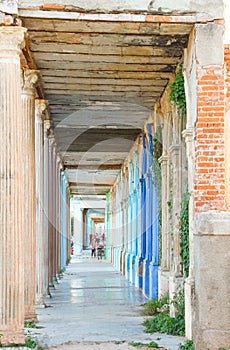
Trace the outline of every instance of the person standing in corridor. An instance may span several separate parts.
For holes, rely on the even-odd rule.
[[[95,235],[94,235],[91,240],[90,244],[91,252],[91,257],[96,257],[96,246],[97,244]]]

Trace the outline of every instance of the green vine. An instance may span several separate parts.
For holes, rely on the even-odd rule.
[[[170,90],[169,102],[170,101],[172,101],[176,106],[178,110],[180,118],[181,118],[186,115],[186,100],[184,84],[184,80],[182,70],[182,65],[179,65],[178,69],[177,69],[174,81],[169,84]]]
[[[180,245],[180,253],[181,259],[182,273],[185,278],[188,277],[189,273],[189,199],[190,195],[188,191],[188,189],[186,189],[186,190],[182,197],[181,205],[181,209],[179,221],[179,225]]]

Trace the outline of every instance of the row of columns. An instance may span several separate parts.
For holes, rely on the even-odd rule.
[[[69,244],[68,221],[68,209],[65,210],[65,216],[61,214],[62,206],[68,207],[69,192],[67,181],[61,182],[63,176],[61,159],[58,154],[52,127],[47,111],[47,102],[36,98],[36,84],[39,72],[25,68],[21,69],[20,56],[23,45],[26,29],[19,27],[0,27],[0,116],[0,136],[1,140],[0,155],[0,220],[1,224],[0,235],[0,322],[1,344],[24,343],[24,320],[36,320],[36,306],[44,306],[44,296],[49,293],[49,288],[57,281],[64,266],[64,261],[61,267],[61,257],[68,248]],[[65,234],[65,239],[61,242],[60,235]],[[62,192],[66,198],[61,198]],[[65,258],[65,264],[69,260]]]
[[[129,281],[142,290],[145,295],[153,299],[169,293],[172,300],[183,280],[180,255],[179,221],[182,195],[185,190],[187,181],[187,169],[185,151],[185,143],[181,132],[184,126],[182,120],[178,117],[177,110],[170,108],[163,117],[168,119],[167,123],[161,123],[162,133],[167,136],[163,139],[163,153],[159,159],[159,175],[155,168],[157,164],[153,163],[153,137],[155,142],[159,136],[155,131],[160,129],[153,115],[152,121],[146,125],[146,132],[141,135],[141,144],[135,151],[131,151],[129,164],[125,166],[111,193],[111,221],[114,228],[113,241],[114,266],[123,273]],[[175,316],[175,310],[171,306],[171,314]],[[157,188],[160,181],[162,184],[161,188]],[[161,176],[161,181],[155,177]],[[161,228],[159,219],[161,214]],[[161,235],[161,241],[158,240]]]

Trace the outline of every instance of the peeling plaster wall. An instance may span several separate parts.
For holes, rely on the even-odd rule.
[[[221,18],[223,17],[224,7],[223,0],[179,0],[175,1],[163,0],[117,0],[112,2],[108,0],[87,0],[89,1],[81,0],[42,0],[35,1],[27,0],[19,0],[19,8],[26,8],[53,4],[54,11],[56,5],[74,7],[79,9],[83,9],[88,11],[92,10],[113,11],[147,11],[155,13],[168,14],[190,14],[197,13],[198,20]]]

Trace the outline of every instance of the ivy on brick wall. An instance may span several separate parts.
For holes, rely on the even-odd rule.
[[[186,100],[184,84],[184,79],[182,71],[182,65],[179,65],[175,76],[174,81],[169,84],[170,90],[169,102],[170,101],[172,101],[176,106],[178,110],[179,115],[181,118],[186,115]]]
[[[179,225],[180,245],[180,253],[181,259],[182,273],[185,278],[188,277],[189,273],[189,199],[190,195],[187,188],[186,189],[186,190],[182,197],[181,206],[180,216],[179,221]]]

